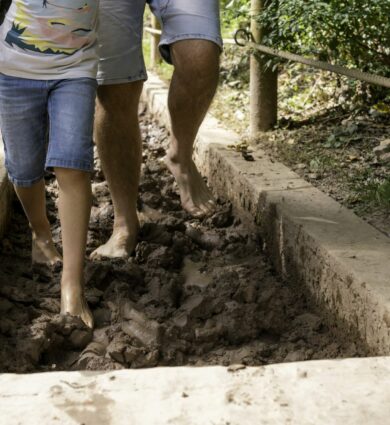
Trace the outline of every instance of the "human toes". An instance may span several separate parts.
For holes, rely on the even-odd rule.
[[[96,261],[102,259],[103,256],[102,255],[100,252],[100,247],[96,249],[89,255],[89,259],[93,261]]]
[[[203,203],[202,202],[201,208],[203,212],[204,210],[205,215],[209,216],[215,213],[216,211],[216,203],[212,200],[208,200],[207,202]]]
[[[191,217],[200,219],[204,217],[205,215],[205,211],[201,210],[203,209],[191,203],[192,204],[187,204],[183,205],[183,208]]]

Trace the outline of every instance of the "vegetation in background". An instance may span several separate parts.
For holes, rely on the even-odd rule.
[[[268,30],[262,42],[271,47],[359,69],[363,71],[390,77],[390,27],[388,23],[390,14],[390,1],[374,0],[329,0],[325,1],[311,0],[269,0],[265,9],[257,18],[260,24]],[[248,28],[250,19],[250,0],[222,0],[222,18],[225,31],[231,33],[238,28]],[[380,102],[390,103],[390,90],[351,80],[346,80],[345,89],[346,96],[357,103],[374,104]],[[223,75],[234,80],[239,79],[244,83],[248,81],[248,73],[242,69],[247,68],[248,58],[241,54],[239,63]],[[269,56],[268,66],[274,67],[284,61]],[[236,75],[242,71],[241,78]]]
[[[269,0],[267,6],[257,19],[267,30],[267,35],[262,42],[267,45],[300,54],[309,54],[314,55],[323,60],[337,62],[355,66],[363,70],[390,75],[390,28],[389,24],[390,8],[390,1],[376,0],[329,0],[325,1],[311,0]],[[250,12],[250,0],[221,0],[222,16],[225,27],[248,27]]]
[[[303,54],[313,54],[323,60],[352,65],[363,70],[389,75],[390,57],[390,29],[389,25],[390,7],[390,2],[381,0],[330,0],[326,1],[308,0],[271,0],[268,7],[257,19],[270,30],[263,43],[279,48]]]

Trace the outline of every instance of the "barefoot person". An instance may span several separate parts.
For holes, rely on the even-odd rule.
[[[91,206],[91,189],[90,174],[93,168],[93,148],[92,139],[94,108],[97,87],[96,76],[97,61],[96,46],[97,0],[14,0],[0,29],[0,127],[5,147],[6,166],[11,180],[29,221],[33,238],[32,261],[38,263],[52,264],[61,259],[54,245],[46,212],[44,175],[45,169],[54,169],[59,184],[59,211],[62,229],[63,251],[63,269],[61,281],[61,313],[79,316],[88,326],[93,327],[93,319],[84,296],[84,264],[87,230]],[[49,143],[46,147],[46,135]]]
[[[98,78],[99,83],[95,133],[95,137],[104,172],[108,182],[113,201],[115,217],[112,236],[105,245],[101,246],[92,254],[92,258],[128,256],[134,249],[137,241],[138,223],[136,208],[141,158],[141,140],[138,119],[138,104],[144,80],[147,78],[142,53],[142,26],[145,0],[101,0],[99,39],[99,50],[100,60]],[[192,160],[194,142],[199,128],[206,114],[217,87],[221,46],[218,0],[148,0],[153,13],[161,20],[163,31],[160,48],[163,58],[175,66],[170,87],[168,103],[172,124],[172,133],[170,147],[166,157],[166,164],[174,176],[178,185],[183,208],[195,217],[209,214],[215,208],[212,196]]]

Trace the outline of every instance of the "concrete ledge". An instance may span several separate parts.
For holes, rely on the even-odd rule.
[[[230,199],[236,209],[259,225],[267,249],[275,266],[287,281],[291,279],[303,282],[317,302],[325,308],[333,322],[335,318],[352,332],[356,332],[366,341],[374,355],[390,355],[390,239],[376,230],[349,211],[302,179],[284,165],[273,161],[262,151],[256,153],[255,162],[246,162],[239,153],[227,149],[227,145],[240,141],[237,134],[224,130],[215,119],[209,116],[200,130],[195,153],[196,161],[202,172],[208,178],[210,185],[219,196]],[[143,97],[151,112],[162,124],[169,126],[170,122],[167,107],[167,87],[153,74],[146,84]]]
[[[358,425],[376,425],[389,423],[390,411],[390,358],[374,358],[337,361],[321,361],[278,365],[240,370],[232,373],[221,367],[199,368],[163,368],[109,372],[72,372],[23,375],[0,375],[0,420],[5,425],[33,425],[50,424],[73,425],[163,425],[167,424],[188,425]]]
[[[7,173],[4,166],[4,157],[3,144],[0,133],[0,240],[3,236],[7,225],[9,220],[11,203],[12,189],[7,177]]]

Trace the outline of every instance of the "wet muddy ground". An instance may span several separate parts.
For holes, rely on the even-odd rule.
[[[60,300],[59,273],[30,270],[30,236],[26,220],[16,200],[10,229],[1,246],[0,261],[0,372],[22,372],[56,370],[101,370],[148,367],[160,365],[228,365],[233,364],[260,365],[282,362],[329,358],[364,356],[366,352],[361,342],[338,337],[326,325],[319,312],[308,303],[294,282],[279,280],[261,251],[261,240],[233,215],[229,204],[220,202],[218,212],[212,217],[202,220],[192,219],[182,211],[174,182],[161,161],[167,141],[167,133],[144,116],[142,126],[144,141],[144,163],[140,188],[139,207],[142,227],[135,255],[128,260],[106,260],[87,264],[87,297],[95,318],[96,328],[92,333],[77,319],[59,316]],[[94,198],[88,244],[88,253],[108,239],[112,227],[113,211],[108,189],[101,171],[96,171],[93,184]],[[48,204],[56,242],[61,242],[55,205],[57,194],[54,176],[48,176]]]

